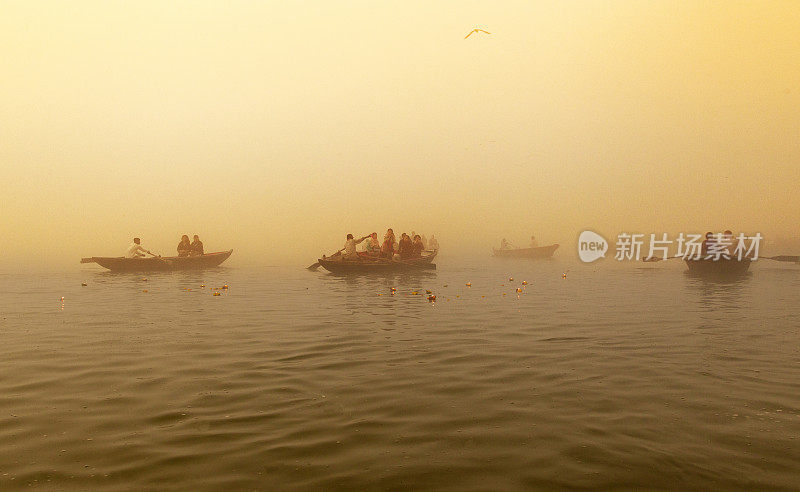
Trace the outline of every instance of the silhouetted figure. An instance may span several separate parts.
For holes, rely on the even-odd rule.
[[[188,235],[183,235],[177,247],[178,257],[185,257],[190,255],[191,249],[191,243],[189,239]]]
[[[401,238],[399,242],[398,249],[401,259],[406,259],[412,256],[413,254],[412,248],[413,244],[411,238],[406,233],[402,233]]]
[[[386,257],[392,258],[395,248],[395,237],[393,231],[390,227],[385,234],[383,243],[381,247],[381,254]]]
[[[415,235],[412,244],[412,256],[417,257],[421,257],[424,246],[420,235]]]
[[[202,256],[204,253],[204,248],[203,244],[200,240],[198,235],[195,234],[193,237],[193,241],[190,246],[192,256]]]

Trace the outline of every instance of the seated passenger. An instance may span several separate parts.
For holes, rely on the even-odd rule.
[[[500,249],[503,250],[505,250],[510,249],[510,245],[506,239],[504,237],[501,241]]]
[[[191,249],[190,256],[200,256],[204,255],[204,248],[203,244],[200,240],[198,235],[193,235],[193,241],[190,245]]]
[[[381,245],[377,237],[377,233],[373,232],[368,238],[364,248],[364,252],[369,256],[378,256],[381,251]]]
[[[714,234],[711,232],[707,232],[705,236],[705,239],[702,244],[701,251],[703,255],[706,255],[711,246],[715,241],[714,240]]]
[[[191,249],[191,244],[188,235],[183,235],[180,242],[177,247],[178,257],[184,257],[189,256]]]
[[[422,253],[425,248],[420,235],[415,235],[413,240],[412,247],[412,257],[421,257]]]
[[[390,227],[385,235],[383,243],[381,247],[381,255],[392,259],[395,249],[395,237],[392,229]]]
[[[409,258],[413,255],[412,248],[413,250],[413,244],[411,239],[406,233],[402,233],[400,241],[398,245],[398,252],[402,260]]]
[[[538,242],[535,237],[535,236],[532,235],[531,237],[530,246],[532,248],[537,248],[538,246]]]

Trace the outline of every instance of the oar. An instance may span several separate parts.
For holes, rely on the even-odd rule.
[[[309,270],[315,270],[321,266],[319,262],[317,262],[306,268]],[[344,247],[329,257],[334,257],[338,255],[343,251],[344,251]]]
[[[795,263],[800,262],[800,256],[782,255],[777,256],[769,257],[759,257],[759,259],[767,259],[775,261],[787,262],[791,262]]]
[[[169,267],[172,267],[172,263],[164,259],[163,259],[161,255],[156,255],[148,251],[148,255],[149,254],[153,257],[158,259],[161,262]]]
[[[315,270],[321,266],[319,262],[317,262],[306,268],[309,270]],[[337,256],[338,255],[346,248],[343,248],[338,251],[329,257],[328,258]],[[371,235],[368,235],[363,237],[359,240],[359,243],[370,236]]]
[[[647,262],[658,262],[658,261],[674,259],[679,258],[684,258],[684,256],[683,255],[679,255],[677,256],[670,257],[666,258],[656,257],[650,257],[644,258],[640,261]]]

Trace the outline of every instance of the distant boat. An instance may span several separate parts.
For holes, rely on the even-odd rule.
[[[499,249],[493,249],[493,256],[507,258],[547,258],[551,257],[559,246],[558,244],[554,244],[548,246],[529,248]]]
[[[737,259],[734,258],[728,259],[721,258],[716,260],[710,259],[685,259],[690,274],[703,277],[712,278],[724,278],[737,277],[745,275],[750,267],[751,261],[749,258]]]
[[[80,263],[95,263],[112,271],[125,272],[192,270],[217,267],[231,255],[233,249],[222,252],[210,253],[199,256],[175,257],[143,257],[137,258],[115,257],[98,257],[82,258]]]
[[[340,256],[335,256],[318,259],[320,266],[333,273],[340,274],[348,274],[406,272],[429,270],[436,270],[436,265],[431,263],[439,251],[425,251],[421,257],[402,260],[396,260],[385,258],[369,258],[361,257],[357,260],[345,260]]]

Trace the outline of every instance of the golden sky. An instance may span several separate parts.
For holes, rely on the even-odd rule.
[[[234,263],[304,264],[342,247],[345,234],[394,231],[436,233],[444,250],[483,255],[504,236],[520,244],[534,232],[542,243],[560,242],[572,256],[577,234],[586,227],[603,233],[723,230],[760,232],[768,237],[798,237],[800,203],[800,10],[796,1],[479,1],[264,1],[91,1],[9,1],[0,2],[0,178],[4,188],[0,217],[0,267],[75,266],[81,256],[122,255],[135,234],[151,249],[173,254],[181,233],[202,235],[207,251],[235,248]],[[463,38],[476,26],[492,33]]]

